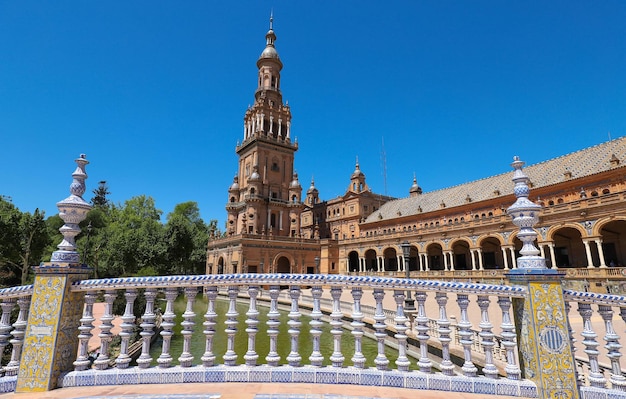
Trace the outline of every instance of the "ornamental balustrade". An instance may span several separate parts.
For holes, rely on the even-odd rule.
[[[74,281],[70,291],[84,294],[84,309],[75,336],[77,352],[72,371],[64,372],[59,381],[60,386],[182,382],[250,381],[263,382],[343,383],[461,391],[471,385],[471,392],[538,398],[537,385],[524,378],[524,366],[519,360],[512,300],[523,299],[527,294],[525,287],[352,276],[245,274],[232,275],[171,276]],[[626,322],[626,297],[565,291],[571,337],[576,355],[581,396],[603,393],[626,398],[626,379],[620,363],[622,354],[619,339]],[[33,286],[24,286],[0,290],[0,349],[7,353],[0,368],[0,388],[4,393],[14,389],[20,364],[20,357],[25,334],[41,333],[26,323]],[[170,343],[175,332],[174,302],[181,295],[187,304],[180,324],[183,343],[182,353],[175,361],[170,352]],[[277,352],[278,334],[283,334],[278,309],[286,306],[288,313],[286,333],[290,348],[289,355],[281,359]],[[366,367],[361,343],[363,335],[371,335],[378,343],[373,367]],[[321,325],[331,324],[332,353],[326,360],[320,352]],[[235,345],[235,335],[239,319],[245,319],[247,340],[241,363]],[[191,335],[195,329],[203,329],[205,353],[197,358],[191,352]],[[206,296],[207,306],[202,325],[196,325],[193,305],[199,292]],[[270,307],[267,336],[259,336],[259,306]],[[226,337],[227,346],[222,363],[218,365],[214,343],[220,334]],[[217,324],[216,300],[227,300],[229,305],[224,325]],[[342,353],[340,336],[351,335],[355,343],[353,352],[347,356]],[[113,302],[119,292],[123,293],[125,303],[123,315],[113,315]],[[256,352],[256,344],[261,340],[269,341],[270,351],[264,359]],[[299,340],[312,340],[313,350],[311,354],[299,353]],[[398,360],[390,361],[383,350],[386,344],[397,348]],[[94,329],[94,303],[101,303],[105,310]],[[143,295],[142,316],[136,320],[134,308],[138,295]],[[311,317],[309,334],[301,335],[303,313]],[[142,347],[135,359],[129,355],[133,336],[139,337],[133,345]],[[415,300],[415,310],[404,307],[407,289]],[[89,345],[95,339],[100,355],[94,360]],[[114,340],[119,340],[115,362],[110,354]],[[238,312],[234,304],[244,302],[247,312]],[[159,347],[159,356],[149,354],[156,341]],[[156,312],[156,302],[162,303],[163,310]],[[155,328],[157,317],[161,320],[160,329]],[[113,334],[114,326],[119,326],[120,332]]]

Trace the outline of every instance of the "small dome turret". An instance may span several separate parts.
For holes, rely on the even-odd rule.
[[[298,178],[298,174],[295,172],[294,172],[292,181],[291,182],[289,187],[291,188],[289,189],[300,189],[302,188],[299,182]]]
[[[411,197],[416,196],[422,194],[422,189],[418,184],[416,178],[414,177],[412,186],[410,188],[409,192]]]
[[[258,167],[259,166],[255,165],[253,166],[253,170],[251,174],[248,179],[248,182],[257,182],[261,180],[261,178],[258,172]]]
[[[230,192],[238,192],[240,187],[239,188],[238,180],[238,176],[235,175],[233,179],[233,183],[231,185],[229,189]]]

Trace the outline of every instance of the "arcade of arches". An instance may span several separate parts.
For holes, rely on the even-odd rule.
[[[626,264],[626,218],[617,220],[607,219],[596,222],[594,226],[582,223],[571,223],[558,227],[539,229],[541,239],[535,243],[549,267],[568,268],[618,267]],[[480,270],[516,268],[516,259],[522,246],[521,241],[512,233],[492,234],[481,237],[462,237],[452,240],[445,240],[413,242],[409,241],[410,249],[408,259],[408,271],[453,270]],[[387,246],[348,251],[348,272],[406,272],[406,267],[401,244],[391,244]]]

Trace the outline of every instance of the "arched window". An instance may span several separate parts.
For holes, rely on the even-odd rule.
[[[606,188],[602,190],[602,194],[605,195],[610,193],[610,190],[607,188]]]

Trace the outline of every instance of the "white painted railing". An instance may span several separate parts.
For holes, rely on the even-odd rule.
[[[73,371],[61,376],[62,386],[180,382],[217,382],[227,381],[341,383],[461,391],[471,385],[471,392],[528,397],[537,397],[536,385],[524,379],[517,355],[515,323],[511,315],[511,300],[528,295],[523,287],[354,276],[245,274],[240,275],[163,276],[155,277],[85,280],[75,283],[70,290],[84,293],[85,307],[77,332],[77,353]],[[570,305],[569,320],[577,357],[581,393],[625,391],[626,383],[621,365],[621,347],[619,340],[626,327],[626,297],[565,291],[565,302]],[[0,350],[10,349],[0,366],[0,393],[14,389],[33,286],[0,289]],[[176,367],[170,349],[170,343],[176,327],[173,303],[182,294],[187,306],[180,323],[183,348]],[[277,344],[281,329],[278,308],[281,301],[289,306],[286,332],[290,350],[284,360],[278,355]],[[373,368],[366,367],[360,343],[364,334],[371,334],[378,342]],[[243,363],[239,364],[234,344],[237,322],[245,319],[247,340]],[[224,289],[229,302],[225,325],[218,327],[215,303],[219,291]],[[325,322],[331,325],[332,353],[326,360],[320,349],[321,327]],[[196,325],[193,305],[198,292],[204,292],[208,302],[202,325]],[[205,353],[195,358],[190,349],[192,332],[201,328],[203,333]],[[266,336],[258,336],[260,322],[258,307],[262,300],[269,306]],[[344,357],[341,350],[341,335],[349,334],[355,343],[353,353]],[[222,364],[218,364],[214,346],[218,336],[225,337],[226,349]],[[138,328],[141,353],[134,361],[130,355],[131,337]],[[118,292],[123,292],[126,308],[121,316],[113,315],[113,304]],[[393,363],[385,356],[384,345],[390,342],[397,347],[398,359]],[[406,291],[415,299],[415,313],[406,315],[404,302]],[[94,329],[93,305],[101,301],[105,311]],[[270,351],[263,359],[255,349],[259,340],[268,340]],[[119,353],[113,368],[109,352],[113,339],[119,339]],[[145,301],[140,320],[135,320],[134,307],[139,294]],[[314,343],[311,354],[299,353],[298,344],[303,339]],[[98,340],[100,356],[96,359],[90,358],[89,341]],[[242,293],[246,298],[247,312],[237,312],[235,305]],[[301,334],[303,312],[310,316],[309,334]],[[162,337],[157,356],[150,355],[156,333]],[[165,308],[160,316],[155,310],[155,303],[161,296]],[[161,317],[161,330],[156,329],[156,318]],[[412,346],[415,352],[415,361],[410,356]],[[121,332],[114,334],[114,326],[119,326]],[[598,337],[605,341],[601,349]]]
[[[571,337],[578,368],[578,378],[581,383],[592,388],[603,389],[609,387],[626,393],[626,368],[621,366],[622,348],[620,341],[626,331],[626,297],[622,296],[570,291],[566,290],[564,296],[569,313],[568,318]],[[598,341],[599,337],[604,341],[604,346]]]

